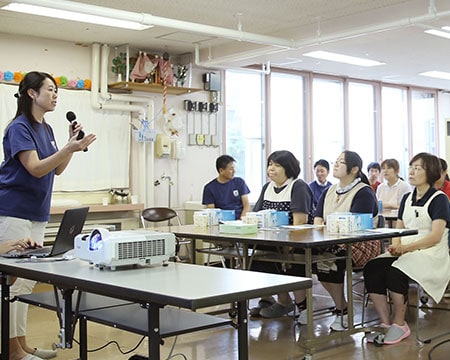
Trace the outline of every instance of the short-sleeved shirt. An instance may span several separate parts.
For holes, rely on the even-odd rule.
[[[332,185],[328,180],[325,184],[321,184],[317,181],[314,181],[309,184],[313,194],[313,202],[314,208],[316,208],[321,195],[327,189]]]
[[[447,228],[450,228],[450,217],[449,203],[448,199],[443,196],[436,196],[431,202],[428,208],[428,213],[431,219],[434,220],[441,219],[447,221]],[[412,199],[411,206],[424,206],[433,194],[437,191],[435,188],[431,187],[420,200],[416,200],[416,189],[414,189]],[[403,215],[406,201],[408,197],[409,193],[407,193],[402,198],[398,212],[398,219],[403,221]]]
[[[49,125],[45,123],[35,123],[31,125],[24,115],[21,115],[10,124],[5,133],[3,140],[4,159],[0,167],[0,216],[10,216],[35,221],[43,222],[49,220],[51,199],[55,170],[51,171],[40,178],[33,177],[23,166],[18,159],[17,155],[22,151],[35,150],[40,160],[49,157],[58,150],[54,136],[53,131]]]
[[[293,213],[304,213],[311,216],[313,208],[313,195],[311,190],[307,183],[300,179],[295,180],[291,179],[289,182],[278,189],[273,182],[268,182],[263,187],[260,196],[253,209],[255,211],[270,209],[273,209],[279,211],[288,211],[290,224],[293,222]]]
[[[240,219],[243,208],[242,200],[242,196],[249,194],[250,190],[243,179],[239,177],[235,177],[226,183],[220,183],[216,178],[204,186],[202,204],[206,205],[213,204],[217,208],[225,210],[234,210],[235,212],[236,219]]]
[[[408,183],[400,179],[398,179],[396,183],[391,186],[386,182],[383,183],[378,186],[376,194],[377,194],[377,199],[383,201],[383,203],[391,204],[395,204],[399,205],[400,202],[404,194],[409,193],[411,189]]]

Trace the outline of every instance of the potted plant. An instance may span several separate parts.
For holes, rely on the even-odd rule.
[[[117,75],[117,80],[118,82],[122,81],[122,78],[125,77],[126,73],[126,60],[126,53],[124,52],[120,52],[119,55],[112,59],[112,64],[113,64],[111,69],[113,73]]]

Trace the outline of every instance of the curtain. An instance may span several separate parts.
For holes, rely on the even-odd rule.
[[[130,124],[131,116],[130,112],[94,110],[90,104],[90,92],[85,90],[75,90],[59,89],[57,106],[54,112],[48,112],[45,116],[46,121],[50,124],[54,131],[58,147],[61,148],[67,143],[69,123],[66,119],[66,111],[73,111],[76,115],[77,121],[81,123],[86,134],[92,133],[96,134],[97,139],[89,148],[87,152],[78,152],[74,154],[69,165],[63,173],[55,178],[54,191],[92,191],[116,188],[129,188],[130,147]],[[17,108],[15,95],[18,85],[0,84],[0,130],[2,134],[9,121],[14,117]],[[0,150],[1,159],[3,159],[3,146]]]

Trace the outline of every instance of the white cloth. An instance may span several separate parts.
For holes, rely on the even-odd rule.
[[[417,282],[424,289],[427,294],[431,296],[436,303],[440,302],[443,296],[450,279],[450,261],[448,243],[448,230],[446,227],[439,243],[429,248],[406,253],[400,256],[392,265],[402,271],[410,278]],[[403,221],[406,228],[418,229],[418,235],[402,237],[401,244],[408,244],[419,240],[431,232],[431,228],[432,220],[428,213],[428,208],[433,198],[444,193],[437,191],[426,203],[424,206],[412,206],[412,192],[407,198],[403,215]]]
[[[399,178],[393,186],[389,186],[387,182],[382,183],[378,186],[376,196],[377,194],[377,199],[381,201],[386,204],[395,204],[399,206],[401,200],[405,194],[411,191],[409,184]]]

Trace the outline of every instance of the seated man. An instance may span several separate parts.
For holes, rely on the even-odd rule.
[[[219,175],[214,179],[204,186],[202,204],[206,205],[209,208],[219,208],[223,210],[234,210],[236,219],[239,219],[249,211],[250,207],[248,197],[250,190],[243,179],[235,176],[235,159],[228,155],[222,155],[217,158],[216,163],[216,168]]]

